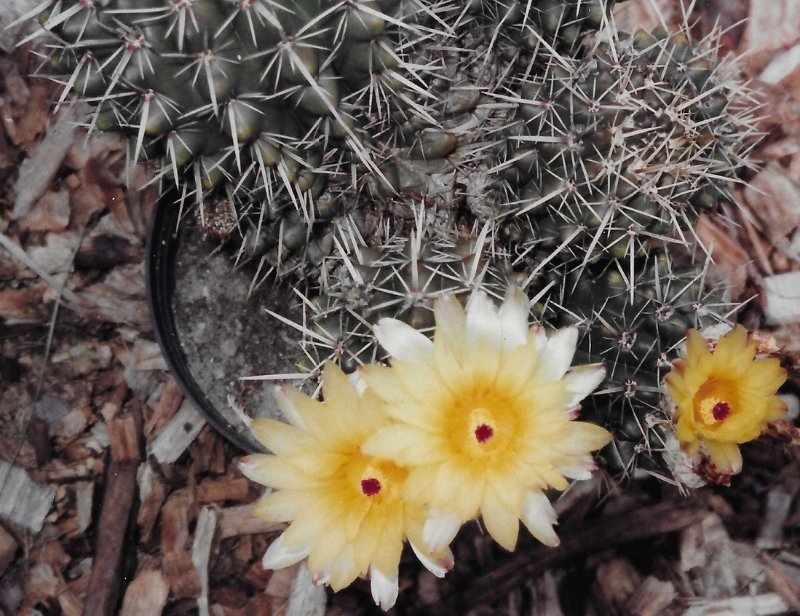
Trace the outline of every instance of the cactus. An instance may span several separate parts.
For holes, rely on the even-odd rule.
[[[258,262],[258,273],[298,282],[306,316],[298,327],[304,369],[315,376],[325,359],[336,359],[347,371],[384,358],[370,329],[378,319],[389,315],[429,331],[431,300],[442,292],[464,296],[478,287],[499,298],[505,285],[518,284],[528,292],[535,315],[549,327],[577,323],[584,331],[579,350],[587,360],[607,363],[607,382],[586,409],[586,416],[613,429],[617,437],[606,457],[623,471],[657,447],[661,434],[648,428],[666,417],[659,409],[661,373],[687,328],[728,320],[733,308],[721,288],[706,285],[703,266],[669,247],[691,245],[693,218],[729,198],[756,139],[752,96],[717,50],[718,32],[694,41],[687,25],[678,33],[619,33],[613,28],[610,0],[470,0],[464,3],[414,0],[301,0],[76,0],[52,2],[40,19],[60,40],[50,55],[49,67],[67,75],[67,86],[97,106],[90,126],[130,134],[132,159],[163,159],[159,179],[176,185],[182,201],[197,203],[199,219],[224,213],[224,233],[238,237],[239,256]]]
[[[719,198],[729,199],[736,173],[748,164],[747,155],[754,142],[754,106],[747,102],[748,91],[729,74],[730,67],[718,63],[713,35],[694,43],[686,31],[670,35],[644,33],[601,43],[594,54],[582,61],[555,58],[541,78],[523,82],[516,118],[508,128],[507,147],[495,169],[500,177],[498,190],[504,195],[516,240],[530,245],[532,255],[550,250],[570,238],[566,249],[583,262],[596,259],[602,251],[617,259],[630,254],[644,255],[647,244],[665,237],[691,238],[690,226],[697,214],[712,209]]]
[[[415,222],[409,238],[393,236],[373,246],[363,245],[363,240],[353,231],[344,235],[348,240],[338,244],[338,253],[326,262],[316,295],[305,300],[307,332],[302,345],[306,358],[302,366],[311,374],[318,374],[326,360],[333,359],[349,373],[362,365],[386,359],[372,333],[372,327],[383,317],[399,318],[421,331],[431,332],[434,326],[433,301],[442,294],[453,294],[463,299],[478,288],[499,299],[514,275],[509,269],[506,255],[501,253],[489,254],[484,248],[489,242],[487,225],[478,234],[468,231],[443,235],[441,222],[420,207],[415,212]]]
[[[727,322],[739,306],[731,302],[722,283],[707,278],[707,262],[702,266],[676,266],[668,252],[661,252],[634,263],[609,260],[578,275],[578,269],[561,277],[556,270],[548,273],[556,291],[550,295],[550,303],[538,306],[544,321],[556,327],[576,324],[582,332],[577,354],[583,362],[603,361],[608,368],[606,379],[584,410],[584,417],[611,429],[616,438],[607,448],[606,455],[610,467],[624,475],[641,466],[652,469],[659,466],[658,457],[666,436],[662,426],[668,418],[661,409],[661,383],[687,330],[691,328],[701,329]]]

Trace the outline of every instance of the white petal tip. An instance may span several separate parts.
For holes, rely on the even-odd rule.
[[[284,545],[283,533],[269,546],[262,559],[262,566],[266,569],[281,569],[297,563],[306,558],[311,550],[307,546],[293,547]]]
[[[379,607],[385,611],[393,607],[396,602],[399,591],[399,579],[396,570],[393,576],[387,576],[374,567],[370,567],[370,579],[371,593],[374,601]]]
[[[461,520],[455,515],[436,510],[432,510],[423,527],[423,541],[427,550],[431,553],[435,554],[440,552],[452,542],[461,526]]]
[[[393,358],[403,360],[411,360],[424,359],[429,356],[433,348],[433,342],[423,334],[402,321],[390,318],[382,318],[373,328],[374,334],[380,344]]]
[[[454,556],[452,552],[449,548],[445,549],[440,555],[436,556],[427,553],[418,547],[412,542],[410,542],[413,551],[425,568],[438,578],[443,578],[454,566]]]

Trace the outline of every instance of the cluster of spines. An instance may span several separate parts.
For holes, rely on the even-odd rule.
[[[728,196],[737,172],[744,166],[755,135],[753,106],[740,104],[749,95],[739,81],[730,78],[717,63],[714,34],[692,43],[686,31],[669,36],[639,33],[626,40],[604,42],[584,60],[552,59],[545,76],[525,82],[521,88],[516,121],[508,128],[507,149],[492,171],[498,174],[496,186],[506,203],[504,214],[520,240],[532,244],[532,251],[550,250],[565,242],[565,258],[588,262],[603,254],[618,258],[631,253],[644,254],[648,244],[664,242],[669,237],[686,243],[695,214],[711,209],[720,197]]]
[[[325,361],[334,360],[348,372],[362,365],[387,359],[372,332],[372,326],[385,317],[400,319],[422,331],[431,332],[434,325],[434,300],[444,294],[453,294],[465,301],[473,291],[480,289],[499,299],[514,277],[505,254],[494,251],[489,235],[490,227],[456,233],[432,211],[419,204],[414,210],[414,226],[409,237],[400,237],[384,227],[378,235],[385,239],[376,245],[368,247],[359,234],[351,229],[341,230],[336,241],[337,251],[325,263],[319,285],[313,295],[303,297],[304,318],[302,325],[294,324],[302,333],[304,358],[300,363],[309,376],[318,376]]]

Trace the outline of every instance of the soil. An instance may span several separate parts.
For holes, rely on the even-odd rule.
[[[249,417],[281,417],[272,394],[272,381],[242,381],[243,377],[297,372],[296,363],[301,353],[296,340],[296,331],[270,316],[265,310],[269,309],[298,322],[302,316],[287,286],[268,280],[250,293],[250,288],[254,273],[251,267],[234,267],[234,257],[224,250],[215,250],[200,230],[184,225],[176,258],[173,306],[177,331],[190,370],[199,388],[206,396],[224,422],[231,425],[254,451],[262,449],[249,432],[231,401]]]

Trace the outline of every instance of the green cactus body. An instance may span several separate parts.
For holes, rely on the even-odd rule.
[[[552,62],[542,77],[522,83],[515,122],[509,127],[503,160],[495,166],[500,191],[507,202],[506,211],[519,239],[547,252],[565,241],[572,258],[594,262],[604,252],[610,257],[645,254],[647,245],[662,242],[664,237],[686,238],[696,213],[710,210],[720,197],[729,195],[736,172],[746,164],[746,155],[753,142],[753,107],[741,104],[745,95],[739,82],[730,78],[712,55],[713,39],[693,43],[683,32],[668,37],[640,33],[618,43],[604,43],[585,60]]]
[[[505,255],[486,251],[487,233],[474,234],[469,232],[441,234],[436,230],[442,226],[433,213],[417,207],[414,212],[415,217],[414,230],[409,238],[391,237],[374,246],[361,246],[357,234],[344,233],[345,240],[338,244],[338,257],[327,260],[317,294],[306,302],[307,314],[306,321],[310,326],[303,343],[306,359],[302,364],[311,373],[317,373],[326,359],[334,359],[349,372],[361,365],[386,359],[372,333],[372,326],[384,317],[399,319],[422,331],[431,332],[434,325],[433,302],[442,294],[453,294],[465,300],[476,288],[500,298],[514,274],[508,269]]]

